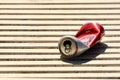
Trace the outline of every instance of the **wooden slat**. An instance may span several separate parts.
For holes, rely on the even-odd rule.
[[[119,73],[104,73],[104,76],[103,73],[81,73],[83,74],[79,73],[61,73],[55,74],[57,73],[53,74],[55,73],[50,74],[52,73],[48,73],[38,74],[40,73],[36,74],[32,73],[30,74],[0,74],[0,77],[6,76],[7,77],[23,77],[24,78],[29,76],[30,78],[34,77],[33,78],[37,77],[36,78],[42,77],[45,78],[60,78],[64,76],[66,76],[63,78],[69,78],[71,75],[73,78],[73,79],[77,77],[79,78],[88,78],[86,79],[90,78],[88,79],[93,78],[105,78],[109,77],[110,80],[111,78],[115,79],[113,78],[118,79],[117,77],[119,77],[120,75]],[[93,75],[98,75],[96,77]],[[87,76],[88,77],[86,77],[86,76]]]
[[[51,72],[49,71],[54,72],[59,72],[57,71],[62,72],[66,72],[64,71],[69,72],[74,72],[75,71],[80,72],[84,71],[82,72],[90,72],[91,70],[91,74],[93,71],[93,73],[97,71],[100,72],[110,71],[108,72],[112,71],[110,72],[115,71],[117,72],[120,71],[120,68],[118,67],[115,68],[111,67],[84,67],[80,66],[82,67],[49,67],[51,68],[47,67],[8,67],[10,68],[5,67],[1,67],[0,69],[1,73],[3,70],[4,72],[7,71],[5,72],[9,71],[13,72],[12,71],[16,72],[15,71],[21,72],[24,71],[28,72],[32,71],[36,71],[37,73],[37,71],[42,72],[48,72],[46,71]]]
[[[46,23],[47,24],[51,24],[49,25],[54,24],[62,24],[65,25],[63,24],[68,25],[72,24],[75,25],[79,25],[86,22],[90,22],[90,20],[88,21],[89,20],[83,21],[43,21],[45,20],[39,21],[21,21],[11,20],[13,21],[5,20],[0,20],[1,25],[4,24],[12,24],[10,25],[15,24],[30,24],[28,25],[33,24],[33,25],[36,24],[34,25],[38,24],[42,24],[42,25]],[[98,23],[105,24],[118,24],[119,21],[99,21],[100,22]],[[94,22],[98,22],[98,21],[94,21]]]
[[[61,61],[17,61],[19,62],[15,61],[4,61],[0,62],[1,67],[3,65],[41,65],[41,66],[45,65],[50,66],[48,65],[76,65],[74,64],[78,65],[81,65],[79,64],[83,65],[97,65],[97,64],[102,65],[109,64],[107,65],[111,64],[113,65],[117,64],[115,65],[120,64],[120,60],[93,60],[85,63],[83,62],[85,62],[87,60],[83,61],[85,60],[81,61],[77,62],[79,61],[67,61],[71,63],[69,63]],[[84,63],[84,64],[81,64],[83,63]],[[72,64],[72,63],[73,63],[73,64]]]
[[[6,37],[0,37],[0,41],[35,41],[33,42],[37,41],[35,42],[40,41],[54,41],[58,42],[58,40],[62,37],[31,37],[33,38],[29,37],[16,37],[18,38],[14,37],[8,37],[10,36]],[[30,43],[29,44],[32,46]],[[13,44],[13,43],[12,42],[12,44]]]
[[[106,1],[102,0],[98,1],[94,0],[88,1],[86,0],[82,1],[76,0],[75,1],[71,0],[62,0],[58,1],[54,0],[53,1],[49,0],[45,1],[47,0],[43,1],[39,0],[37,1],[33,0],[29,1],[31,0],[23,0],[19,1],[15,0],[10,1],[4,0],[5,1],[1,0],[0,1],[2,3],[79,3],[77,2],[82,3],[100,3],[98,2],[105,3],[109,3],[114,2],[112,3],[116,2],[120,2],[119,0],[114,0],[116,1],[112,0],[104,0]]]
[[[120,5],[118,4],[112,4],[112,7],[111,4],[105,5],[107,4],[97,4],[99,5],[92,4],[94,5],[89,4],[79,5],[75,5],[75,4],[71,6],[70,4],[64,5],[51,5],[53,4],[49,5],[28,5],[30,6],[26,5],[21,5],[23,4],[19,5],[6,5],[2,4],[1,6],[0,4],[0,8],[4,8],[2,9],[7,8],[19,8],[17,9],[21,8],[25,9],[23,8],[40,8],[38,9],[45,8],[64,8],[62,9],[67,8],[77,8],[75,9],[80,8],[80,9],[83,8],[120,8]]]
[[[58,11],[54,10],[16,10],[18,9],[14,10],[8,10],[10,9],[6,10],[3,9],[3,11],[2,9],[0,13],[5,13],[7,14],[3,14],[1,15],[6,15],[10,13],[13,13],[14,15],[18,13],[19,15],[19,13],[23,13],[23,15],[28,14],[26,13],[31,14],[35,14],[42,15],[40,14],[47,15],[45,14],[49,15],[62,14],[68,14],[66,15],[70,14],[68,15],[73,14],[78,15],[76,14],[81,15],[87,15],[85,14],[91,15],[89,14],[93,15],[91,14],[96,15],[94,14],[104,15],[102,14],[106,15],[104,14],[109,15],[107,14],[111,15],[115,13],[116,13],[116,16],[118,14],[119,16],[120,11],[118,10],[112,9],[114,10],[105,9],[107,10],[96,10],[98,9],[94,10],[74,10],[74,12],[73,12],[70,10],[56,10]],[[107,17],[103,18],[106,19],[106,18]]]
[[[99,15],[101,16],[97,15],[99,16],[93,15],[88,16],[84,15],[81,16],[77,15],[64,15],[66,16],[61,15],[57,16],[59,15],[4,15],[0,16],[1,19],[4,19],[2,18],[7,19],[9,18],[14,19],[19,19],[17,18],[22,19],[27,19],[25,18],[29,19],[33,18],[31,19],[69,19],[73,18],[74,19],[90,19],[88,18],[95,19],[105,19],[103,18],[111,19],[111,18],[115,19],[119,19],[120,18],[119,15],[113,15],[115,16],[107,15],[106,17],[103,15]],[[70,9],[70,11],[71,11],[71,10]],[[74,10],[73,9],[73,11],[74,11]],[[11,21],[10,20],[10,22],[11,22]],[[73,22],[74,22],[74,21],[73,20]],[[109,24],[110,24],[110,23],[109,22]]]
[[[5,27],[1,26],[0,25],[0,30],[3,31],[7,30],[14,31],[76,31],[80,29],[82,27],[80,26],[39,26],[41,27],[36,26],[32,27],[34,26],[26,26],[28,27],[24,26],[20,26],[22,27],[16,26],[3,26]],[[114,26],[104,26],[105,30],[108,31],[119,31],[120,29],[119,25],[117,26],[118,25]]]

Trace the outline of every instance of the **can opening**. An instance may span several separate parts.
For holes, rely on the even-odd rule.
[[[71,47],[72,44],[70,40],[66,40],[66,42],[65,40],[63,44],[65,48],[65,53],[69,54],[72,48]]]

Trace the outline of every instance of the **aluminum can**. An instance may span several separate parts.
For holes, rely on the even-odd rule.
[[[63,36],[59,41],[58,46],[59,50],[62,55],[62,56],[70,58],[73,57],[75,57],[83,53],[87,50],[93,46],[97,43],[99,43],[104,35],[104,29],[102,25],[98,23],[92,22],[88,22],[90,23],[83,24],[82,26],[78,31],[75,36]]]

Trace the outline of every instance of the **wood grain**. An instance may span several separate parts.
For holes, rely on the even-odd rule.
[[[0,79],[3,80],[67,80],[99,80],[97,79],[104,80],[120,80],[120,0],[0,0]],[[102,40],[102,43],[96,45],[82,55],[72,60],[63,60],[60,55],[58,48],[58,42],[62,36],[67,35],[75,35],[77,31],[83,24],[87,22],[92,22],[90,21],[94,21],[102,24],[105,29],[105,35]]]

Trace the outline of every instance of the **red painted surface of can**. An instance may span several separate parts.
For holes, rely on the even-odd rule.
[[[92,22],[82,25],[82,27],[80,28],[75,36],[76,37],[85,44],[90,47],[91,47],[97,43],[100,42],[101,39],[104,35],[104,27],[103,29],[102,25],[99,24],[94,22]]]

